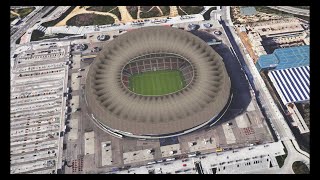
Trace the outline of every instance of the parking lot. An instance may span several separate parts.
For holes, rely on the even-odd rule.
[[[65,60],[69,57],[69,46],[62,46],[52,45],[48,50],[47,48],[31,49],[18,53],[12,69],[11,94],[10,133],[11,131],[10,145],[11,173],[56,173],[61,166],[60,161],[61,161],[62,151],[60,151],[64,128],[65,99],[64,94],[66,87],[65,79],[67,78],[68,70]]]

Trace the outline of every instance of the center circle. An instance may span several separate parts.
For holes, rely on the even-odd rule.
[[[188,86],[192,82],[194,75],[194,68],[188,60],[182,56],[174,53],[151,53],[147,54],[133,58],[124,66],[121,73],[121,77],[122,83],[126,89],[136,94],[144,96],[159,96],[171,94],[178,92],[182,90]]]

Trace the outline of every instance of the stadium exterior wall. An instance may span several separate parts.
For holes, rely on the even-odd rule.
[[[224,65],[223,60],[212,48],[199,38],[188,32],[174,28],[168,27],[147,27],[125,33],[104,46],[104,48],[96,58],[89,69],[86,81],[85,96],[89,114],[92,114],[92,118],[111,131],[122,134],[126,136],[139,137],[161,137],[169,134],[173,136],[182,132],[187,132],[198,129],[215,119],[219,119],[219,114],[224,111],[230,100],[231,94],[231,82]],[[144,54],[161,52],[176,53],[188,59],[194,68],[195,74],[193,80],[187,88],[175,93],[158,97],[150,97],[134,94],[124,87],[121,80],[121,70],[127,64],[129,60]]]

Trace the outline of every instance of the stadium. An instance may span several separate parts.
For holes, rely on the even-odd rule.
[[[145,27],[125,33],[111,42],[107,43],[91,65],[86,79],[85,100],[87,104],[89,116],[98,126],[107,132],[120,137],[151,138],[163,138],[176,136],[188,133],[215,122],[224,114],[232,98],[231,83],[222,58],[209,46],[199,38],[186,31],[169,27]]]

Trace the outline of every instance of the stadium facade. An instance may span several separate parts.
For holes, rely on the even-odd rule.
[[[119,136],[127,136],[139,138],[162,138],[175,136],[191,132],[209,124],[215,123],[225,112],[232,98],[231,83],[222,58],[209,46],[204,41],[188,32],[174,28],[168,27],[145,27],[124,34],[104,46],[102,50],[90,67],[86,81],[86,94],[85,98],[88,108],[89,115],[96,124],[107,132]],[[178,91],[159,96],[154,96],[138,94],[132,91],[128,87],[128,80],[133,74],[151,71],[166,70],[180,70],[186,82],[184,87]]]

